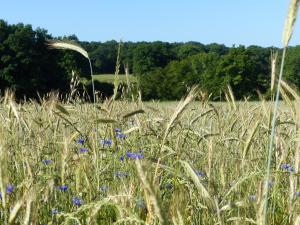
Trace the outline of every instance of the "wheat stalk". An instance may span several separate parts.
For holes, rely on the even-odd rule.
[[[15,220],[17,215],[21,208],[24,202],[23,198],[22,200],[18,201],[14,206],[10,212],[10,214],[8,224],[13,224]]]
[[[232,89],[230,85],[227,86],[228,90],[229,96],[233,106],[233,109],[236,110],[237,108],[235,101],[235,99]]]
[[[287,18],[286,18],[284,30],[283,35],[283,43],[284,47],[287,47],[291,38],[294,28],[294,27],[296,20],[299,6],[300,0],[291,0],[288,12]]]
[[[263,213],[263,220],[264,224],[267,224],[267,217],[268,201],[268,197],[269,187],[268,182],[270,178],[271,174],[271,168],[272,154],[274,142],[276,125],[276,120],[279,102],[280,89],[281,87],[280,86],[282,78],[286,52],[286,48],[284,48],[282,55],[282,59],[281,63],[279,79],[277,86],[276,96],[275,99],[273,113],[272,121],[270,138],[268,151],[268,155],[266,169],[266,178],[264,186],[264,201],[263,208],[264,206]]]
[[[268,201],[269,186],[268,183],[270,179],[271,173],[271,168],[272,154],[275,134],[276,124],[276,119],[277,115],[280,91],[284,65],[287,47],[288,45],[293,32],[293,30],[296,20],[300,0],[291,0],[289,8],[288,14],[285,25],[283,35],[283,44],[284,46],[282,54],[280,70],[278,81],[276,94],[273,112],[272,124],[271,129],[270,139],[269,143],[268,156],[266,168],[266,178],[264,186],[264,194],[263,215],[264,221],[263,219],[264,224],[267,224]]]
[[[81,46],[76,43],[69,41],[52,40],[48,40],[48,46],[51,48],[55,49],[72,50],[77,52],[84,56],[86,58],[87,58],[89,63],[91,76],[93,93],[93,97],[94,107],[95,105],[95,100],[96,102],[95,95],[95,91],[93,75],[93,71],[91,61],[87,52]]]
[[[138,176],[141,182],[143,188],[145,192],[150,204],[151,204],[148,210],[151,210],[152,206],[154,209],[155,215],[150,215],[150,217],[153,221],[154,217],[157,217],[159,220],[161,225],[162,224],[166,224],[165,218],[163,217],[161,209],[159,202],[151,185],[148,181],[144,172],[145,170],[142,166],[138,159],[135,161],[137,172],[138,172]]]
[[[193,86],[188,94],[184,100],[182,99],[178,104],[166,128],[165,133],[162,140],[160,151],[159,153],[161,152],[163,148],[167,137],[170,132],[173,128],[175,124],[176,121],[180,118],[182,114],[189,104],[190,103],[193,101],[199,92],[198,86]],[[159,158],[157,162],[155,171],[154,176],[153,182],[155,182],[158,170],[159,165],[161,158]]]
[[[175,111],[172,116],[168,124],[163,138],[162,145],[163,146],[168,135],[171,130],[174,126],[175,121],[179,119],[183,112],[189,104],[189,103],[193,101],[193,100],[197,95],[198,91],[198,87],[197,86],[193,86],[186,98],[179,103],[176,108]]]
[[[295,100],[299,102],[300,100],[300,98],[296,91],[287,83],[283,80],[281,80],[281,86],[292,95]]]
[[[300,225],[300,215],[297,215],[297,216],[294,221],[294,225]]]
[[[275,83],[276,71],[276,61],[277,63],[278,52],[275,53],[274,54],[272,50],[271,55],[271,92],[273,93]]]
[[[57,49],[61,49],[72,50],[77,52],[83,55],[85,58],[90,59],[87,52],[79,45],[73,42],[69,41],[51,40],[49,40],[48,43],[49,47],[52,48]]]
[[[126,78],[127,88],[127,92],[130,92],[130,87],[129,72],[129,68],[128,63],[124,65],[124,67]]]
[[[118,47],[117,58],[115,71],[114,82],[113,99],[114,100],[116,99],[119,85],[119,79],[120,63],[120,57],[121,47],[122,41],[120,41]]]
[[[212,202],[213,202],[213,200],[205,186],[202,184],[200,180],[198,175],[196,174],[194,170],[191,166],[187,161],[179,161],[182,166],[186,172],[187,175],[191,178],[197,189],[199,193],[199,198],[204,198],[202,199],[208,200]]]

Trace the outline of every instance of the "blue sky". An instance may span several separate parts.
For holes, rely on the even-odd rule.
[[[172,42],[197,41],[206,44],[214,42],[230,46],[234,44],[239,45],[281,46],[281,40],[285,17],[288,9],[289,0],[169,0],[72,0],[54,0],[50,1],[34,0],[2,0],[0,11],[0,18],[5,20],[10,24],[19,22],[32,24],[34,28],[39,27],[46,28],[53,36],[60,36],[74,34],[82,41],[98,41],[117,40],[121,39],[125,41],[154,41],[158,40]],[[300,33],[297,25],[291,45],[300,44]]]

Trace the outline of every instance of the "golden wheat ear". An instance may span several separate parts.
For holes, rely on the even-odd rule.
[[[88,59],[90,68],[91,77],[92,81],[93,95],[93,100],[95,106],[96,100],[95,95],[95,91],[93,75],[92,64],[88,54],[86,50],[85,50],[78,44],[72,41],[51,40],[47,40],[47,44],[49,47],[50,48],[55,49],[72,50],[77,52],[84,56],[84,57]]]
[[[283,35],[283,44],[286,48],[287,47],[291,38],[296,20],[297,16],[297,14],[299,6],[300,0],[291,0],[288,12],[287,18],[286,18],[284,30]]]
[[[271,92],[273,92],[275,86],[276,70],[276,65],[278,54],[278,52],[274,53],[275,52],[271,51]]]
[[[61,49],[72,50],[77,52],[84,56],[85,58],[89,59],[88,53],[78,44],[71,41],[67,41],[53,40],[48,40],[47,43],[50,48],[57,49]]]

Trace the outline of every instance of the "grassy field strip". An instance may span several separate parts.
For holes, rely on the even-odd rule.
[[[93,76],[95,80],[96,80],[100,82],[110,83],[113,84],[114,82],[114,74],[102,74],[98,75],[95,75]],[[119,81],[122,83],[126,83],[126,78],[125,74],[120,74],[119,77]],[[136,82],[136,78],[132,75],[129,75],[129,80],[131,83],[135,83]]]

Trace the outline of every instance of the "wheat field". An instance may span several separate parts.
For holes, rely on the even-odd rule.
[[[300,98],[296,91],[282,79],[286,51],[293,32],[299,4],[299,0],[291,0],[290,7],[283,35],[283,50],[279,75],[277,80],[276,59],[272,60],[271,99],[275,101],[268,102],[262,98],[260,102],[236,101],[230,87],[226,93],[226,103],[213,103],[196,87],[191,88],[187,96],[179,102],[164,103],[156,102],[142,102],[141,96],[135,97],[128,92],[123,97],[118,96],[120,57],[120,45],[118,52],[116,71],[114,78],[114,95],[104,101],[99,101],[94,88],[92,65],[88,53],[77,44],[55,41],[48,44],[53,48],[75,50],[89,61],[93,91],[93,104],[87,103],[77,97],[75,87],[64,101],[54,93],[37,101],[30,100],[20,103],[16,102],[12,93],[8,91],[0,100],[0,224],[78,224],[177,224],[205,224],[255,224],[259,225],[270,224],[300,224],[300,198],[299,177],[300,155]],[[125,78],[129,86],[129,75]],[[283,101],[279,101],[280,93]],[[277,82],[277,89],[273,88]]]
[[[264,101],[256,102],[243,102],[211,103],[199,100],[197,91],[191,92],[184,101],[168,103],[119,100],[108,100],[95,105],[79,103],[63,104],[53,96],[38,103],[33,101],[21,104],[17,104],[9,93],[1,99],[0,118],[1,122],[0,135],[0,183],[1,201],[0,216],[1,224],[263,224],[263,188],[266,165],[267,151],[271,126],[272,104]],[[277,129],[272,167],[272,175],[268,183],[270,190],[268,224],[299,224],[300,194],[298,187],[299,149],[299,110],[298,101],[287,100],[281,103],[276,123]]]

